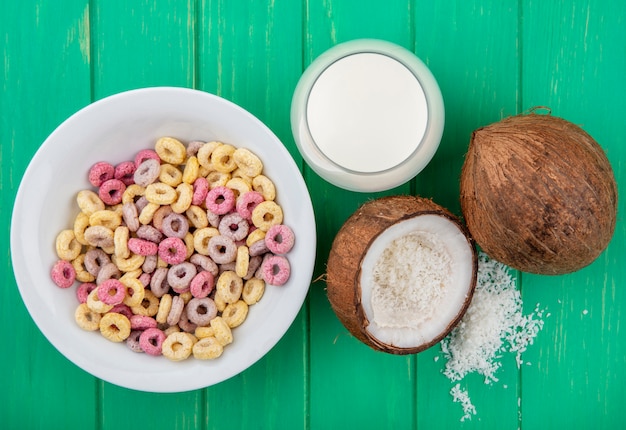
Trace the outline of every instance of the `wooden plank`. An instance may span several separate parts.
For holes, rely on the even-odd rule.
[[[243,7],[240,3],[222,0],[200,2],[198,42],[198,88],[217,95],[238,104],[259,118],[277,135],[299,164],[301,160],[292,138],[289,119],[291,97],[301,70],[301,20],[302,9],[300,3],[287,0],[259,2],[253,7]],[[206,390],[208,428],[221,428],[226,424],[238,428],[301,428],[305,426],[307,405],[308,327],[307,304],[303,308],[283,339],[263,358],[249,369],[231,379]]]
[[[194,47],[195,15],[194,2],[185,0],[152,1],[144,0],[134,2],[106,0],[93,2],[91,25],[92,29],[94,98],[98,99],[124,90],[155,85],[192,86],[194,77]],[[99,398],[100,429],[122,429],[128,421],[128,417],[137,416],[137,411],[141,411],[141,421],[143,426],[157,429],[194,428],[202,421],[204,392],[198,390],[177,394],[163,394],[145,393],[121,388],[102,381],[98,387]]]
[[[310,315],[311,321],[310,418],[311,428],[409,428],[414,425],[413,407],[414,403],[415,365],[414,357],[394,356],[374,351],[354,339],[341,324],[329,306],[323,282],[315,282],[310,293]],[[377,38],[387,40],[412,50],[413,44],[411,1],[382,2],[340,1],[308,1],[306,5],[305,40],[305,65],[309,64],[327,49],[338,43],[360,38]],[[317,275],[323,274],[333,238],[346,218],[367,200],[387,194],[402,194],[411,192],[409,183],[386,192],[374,193],[358,193],[343,190],[324,181],[307,167],[305,173],[316,211],[318,246]]]
[[[552,278],[524,275],[524,298],[527,303],[540,302],[551,314],[537,342],[525,357],[532,365],[522,369],[522,418],[524,427],[549,429],[566,427],[608,429],[623,427],[621,418],[626,389],[626,332],[623,326],[625,296],[623,261],[626,239],[623,221],[618,215],[618,223],[614,237],[608,248],[591,266],[572,274]],[[579,124],[596,139],[605,150],[613,166],[619,189],[624,183],[624,160],[626,156],[623,142],[626,137],[623,122],[626,111],[626,85],[623,76],[626,71],[626,34],[623,29],[626,5],[619,1],[594,2],[581,0],[561,3],[523,2],[523,100],[526,108],[536,105],[550,106],[553,114]],[[624,201],[618,201],[618,214],[624,212]]]
[[[517,113],[518,89],[517,8],[511,3],[492,1],[458,1],[451,4],[438,2],[418,2],[415,8],[415,52],[430,68],[440,85],[446,109],[446,123],[440,148],[431,162],[417,178],[416,190],[460,216],[459,181],[461,168],[472,130],[498,120],[503,116]],[[445,364],[438,345],[418,356],[417,371],[417,428],[517,428],[518,374],[514,356],[506,356],[501,359],[502,366],[497,375],[500,381],[487,386],[478,374],[470,374],[459,383],[467,391],[478,414],[461,423],[463,412],[461,405],[452,401],[450,390],[455,385],[442,374]]]
[[[0,63],[0,181],[0,239],[3,243],[0,273],[0,324],[8,330],[1,347],[2,387],[0,391],[0,415],[3,428],[64,428],[93,427],[97,420],[93,406],[95,402],[95,379],[66,360],[44,337],[34,324],[21,300],[13,275],[9,252],[9,237],[12,207],[20,180],[31,158],[47,136],[68,116],[89,103],[89,52],[84,43],[88,32],[88,2],[84,0],[65,1],[63,9],[46,1],[26,0],[18,2],[0,2],[0,14],[3,24],[0,34],[0,51],[3,59]],[[31,198],[38,198],[35,192]]]

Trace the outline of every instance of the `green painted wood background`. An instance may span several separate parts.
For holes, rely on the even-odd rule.
[[[214,93],[240,104],[264,121],[281,139],[300,165],[312,195],[318,228],[318,256],[314,278],[322,275],[332,239],[344,220],[365,200],[382,195],[347,192],[322,181],[300,159],[289,128],[290,97],[304,68],[326,49],[342,41],[365,37],[387,39],[413,51],[426,62],[440,83],[446,105],[447,121],[440,150],[419,178],[386,193],[412,193],[429,197],[459,214],[458,177],[471,130],[538,105],[549,106],[553,113],[583,126],[606,149],[620,187],[626,184],[626,4],[623,0],[505,1],[458,0],[442,2],[415,0],[275,0],[248,2],[230,0],[0,0],[0,194],[0,328],[0,428],[7,429],[193,429],[322,429],[345,428],[447,429],[464,428],[523,429],[623,429],[626,394],[626,290],[624,203],[620,199],[617,229],[609,247],[593,265],[571,275],[552,277],[517,274],[527,313],[539,303],[549,314],[542,332],[523,358],[528,364],[518,370],[513,357],[503,356],[499,383],[490,386],[474,375],[463,381],[479,413],[463,423],[461,406],[452,402],[438,346],[416,356],[396,357],[374,352],[353,339],[332,314],[321,279],[313,282],[306,302],[286,336],[265,358],[238,376],[210,388],[181,394],[150,394],[123,389],[93,378],[67,361],[42,337],[21,301],[11,269],[9,242],[11,209],[20,180],[28,162],[48,134],[68,116],[93,101],[127,89],[159,85],[191,87]]]

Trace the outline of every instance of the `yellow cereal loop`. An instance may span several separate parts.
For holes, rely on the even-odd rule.
[[[114,306],[106,304],[99,299],[97,293],[97,287],[88,294],[86,304],[88,308],[97,313],[103,314],[111,310]]]
[[[145,316],[154,316],[157,314],[159,305],[159,300],[150,289],[144,289],[144,297],[140,304],[135,306],[131,306],[131,309],[134,314]]]
[[[272,226],[281,224],[283,220],[283,214],[282,209],[278,204],[273,201],[263,201],[253,209],[252,216],[252,222],[257,228],[267,232]]]
[[[124,280],[125,279],[138,279],[143,272],[142,268],[126,272],[120,277],[120,281]]]
[[[199,229],[204,228],[208,226],[208,220],[206,210],[205,210],[199,206],[191,205],[185,213],[190,223],[194,228]]]
[[[267,232],[259,229],[256,229],[250,233],[246,239],[246,245],[249,247],[253,244],[260,240],[264,240],[266,233]]]
[[[260,175],[263,169],[263,165],[259,157],[246,148],[237,148],[233,154],[233,158],[238,168],[242,170],[246,176],[253,177]]]
[[[185,332],[174,332],[167,336],[162,345],[162,355],[173,361],[181,361],[186,359],[191,355],[193,344],[192,340]]]
[[[194,334],[198,339],[202,339],[207,337],[214,336],[214,331],[212,327],[210,326],[199,326],[195,328]]]
[[[216,171],[224,173],[229,173],[233,171],[237,166],[235,160],[233,156],[236,149],[235,147],[229,144],[222,144],[214,149],[211,155],[211,162]]]
[[[242,278],[246,276],[248,271],[249,265],[249,250],[247,246],[241,244],[237,249],[235,269],[235,273]]]
[[[111,258],[112,262],[117,266],[120,271],[125,272],[130,272],[139,269],[143,264],[145,260],[145,256],[137,254],[130,254],[128,258],[123,258],[113,254]]]
[[[138,218],[140,223],[144,225],[145,225],[149,224],[152,220],[155,212],[160,208],[160,205],[155,203],[148,203],[141,211]]]
[[[90,331],[94,331],[98,330],[100,326],[101,314],[95,312],[88,307],[87,304],[83,303],[78,306],[75,311],[75,320],[78,326],[84,330]]]
[[[177,197],[176,190],[171,186],[161,182],[157,182],[151,184],[146,187],[145,198],[151,203],[161,205],[169,205],[176,201]]]
[[[200,147],[197,153],[197,158],[200,166],[210,170],[210,171],[214,169],[211,162],[211,158],[212,152],[219,146],[223,143],[215,141],[211,141],[206,143]]]
[[[127,186],[122,196],[122,204],[130,203],[134,203],[136,198],[145,195],[145,188],[137,184],[132,184]]]
[[[223,347],[215,337],[210,336],[201,339],[193,345],[192,350],[193,355],[195,359],[206,360],[215,359],[221,356],[223,352]]]
[[[262,194],[265,200],[270,201],[274,200],[276,196],[276,191],[274,183],[270,179],[264,175],[258,175],[252,179],[252,189]]]
[[[122,219],[121,212],[117,212],[114,210],[108,210],[100,210],[93,213],[89,216],[89,223],[92,227],[97,225],[106,227],[112,230],[114,230],[121,225]]]
[[[219,293],[216,293],[214,297],[214,302],[218,311],[219,312],[223,312],[227,305],[226,301],[223,299]]]
[[[163,331],[166,336],[168,336],[172,333],[179,332],[181,331],[179,326],[178,325],[169,326],[169,327]]]
[[[231,178],[226,184],[227,187],[233,190],[235,197],[236,198],[251,190],[250,185],[243,179],[239,177],[235,178]]]
[[[157,323],[165,324],[172,307],[172,296],[169,294],[164,294],[160,300],[158,311],[155,317]]]
[[[227,323],[229,327],[233,328],[237,327],[243,323],[247,316],[248,312],[248,305],[242,300],[236,301],[238,302],[228,304],[224,310],[222,314],[223,320]]]
[[[213,167],[207,167],[200,165],[198,173],[198,176],[201,177],[206,178],[210,173],[215,171]]]
[[[186,147],[178,140],[171,137],[160,137],[155,144],[155,151],[159,156],[162,162],[176,165],[181,164],[184,162],[186,154]]]
[[[77,258],[80,254],[82,250],[82,245],[76,240],[74,232],[75,231],[67,229],[69,230],[63,230],[57,235],[55,244],[57,256],[62,260],[71,261]]]
[[[240,299],[243,288],[243,280],[233,271],[228,270],[223,272],[219,276],[216,283],[216,290],[220,297],[227,303],[234,303]]]
[[[231,174],[217,171],[212,171],[207,174],[206,178],[210,189],[220,186],[225,186],[227,182],[231,179]]]
[[[84,236],[85,230],[90,226],[89,221],[89,216],[83,212],[79,212],[74,221],[73,228],[74,234],[76,239],[80,244],[85,245],[89,245]]]
[[[139,279],[134,277],[130,277],[126,278],[125,275],[120,278],[120,282],[126,287],[127,293],[123,301],[123,303],[130,307],[140,306],[142,303],[145,296],[145,288],[143,284]],[[132,271],[127,273],[133,273]]]
[[[161,165],[159,177],[159,181],[168,185],[172,187],[175,187],[182,182],[182,173],[178,167],[166,163]]]
[[[82,212],[89,216],[96,211],[105,209],[105,206],[103,202],[96,193],[90,190],[83,190],[78,192],[77,197],[77,203]]]
[[[204,227],[206,228],[197,229],[193,234],[193,242],[194,248],[198,253],[206,256],[209,255],[209,241],[211,238],[220,234],[218,229],[213,227]]]
[[[253,177],[247,176],[243,170],[239,168],[238,168],[231,172],[231,177],[233,178],[237,178],[242,180],[247,184],[250,189],[252,189],[252,181]]]
[[[71,262],[74,269],[76,273],[76,280],[80,282],[92,282],[95,280],[95,276],[88,272],[84,266],[85,254],[80,254]]]
[[[232,343],[233,339],[231,328],[223,318],[219,316],[217,316],[210,321],[210,325],[214,332],[214,336],[220,344],[224,346]]]
[[[128,242],[130,235],[130,230],[125,226],[120,226],[115,229],[114,234],[114,254],[119,258],[128,258],[130,255],[130,251],[128,248]]]
[[[179,294],[179,296],[183,301],[186,304],[194,297],[190,291],[186,291],[186,292]]]
[[[193,186],[185,182],[181,182],[176,188],[177,199],[171,205],[171,209],[176,213],[181,214],[187,210],[191,205],[193,197]]]
[[[182,175],[182,180],[184,183],[191,184],[198,178],[199,174],[199,169],[200,165],[197,156],[192,156],[187,159]]]
[[[100,332],[104,337],[113,342],[122,342],[130,335],[131,329],[130,321],[126,316],[119,313],[111,312],[103,315],[100,321]]]
[[[188,259],[193,255],[195,248],[194,241],[194,237],[192,233],[189,232],[188,231],[183,239],[186,247],[186,257],[184,258]]]
[[[259,278],[253,277],[244,283],[242,294],[242,298],[245,303],[249,305],[256,304],[262,297],[264,293],[265,287],[265,281]]]

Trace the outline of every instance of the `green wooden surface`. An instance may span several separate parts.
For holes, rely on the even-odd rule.
[[[0,125],[0,323],[5,333],[0,348],[0,429],[136,428],[169,429],[257,428],[261,429],[404,428],[408,429],[479,428],[508,429],[626,429],[622,416],[626,393],[626,270],[623,263],[626,241],[622,198],[614,240],[593,265],[571,275],[552,277],[517,274],[527,313],[537,305],[546,310],[544,329],[523,357],[526,363],[518,370],[513,356],[503,356],[497,384],[487,385],[474,374],[462,381],[477,409],[477,415],[461,423],[462,409],[448,394],[453,384],[441,374],[444,364],[437,346],[415,356],[397,357],[375,352],[351,338],[330,309],[323,280],[313,280],[308,298],[290,330],[269,354],[244,373],[211,388],[178,394],[152,394],[123,389],[89,376],[60,355],[39,332],[21,301],[11,269],[9,242],[11,208],[27,163],[48,134],[67,117],[90,102],[126,89],[160,85],[190,86],[228,98],[254,113],[278,135],[301,167],[312,197],[318,229],[318,254],[314,278],[322,276],[332,239],[343,222],[362,202],[383,194],[412,193],[430,197],[459,214],[458,177],[472,129],[539,105],[551,107],[552,113],[582,125],[606,149],[620,187],[626,184],[626,126],[626,5],[622,0],[519,1],[321,0],[280,0],[251,2],[216,0],[1,0]],[[290,97],[304,68],[326,49],[341,42],[362,37],[384,38],[414,51],[432,70],[440,84],[446,106],[446,125],[441,146],[431,163],[415,180],[384,193],[363,194],[344,191],[323,181],[302,162],[291,134],[289,120]]]

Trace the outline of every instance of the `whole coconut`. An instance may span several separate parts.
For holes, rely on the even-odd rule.
[[[345,222],[334,239],[327,266],[327,293],[331,306],[342,323],[357,339],[374,349],[394,354],[410,354],[419,352],[435,344],[445,337],[462,317],[469,304],[476,284],[477,266],[476,248],[466,228],[447,210],[427,199],[410,196],[390,196],[366,202]]]
[[[594,139],[578,126],[556,116],[532,114],[511,117],[474,131],[461,173],[460,198],[462,213],[473,238],[490,257],[524,272],[553,275],[569,273],[580,269],[592,263],[608,245],[615,229],[617,206],[617,189],[611,166],[604,152]]]

